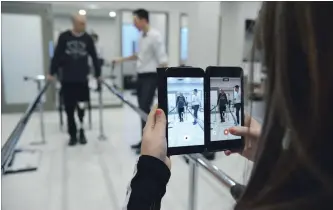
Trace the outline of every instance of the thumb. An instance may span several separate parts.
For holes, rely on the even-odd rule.
[[[244,136],[249,137],[258,138],[259,134],[260,136],[259,130],[247,127],[242,126],[240,127],[233,127],[229,128],[229,132],[233,135],[240,136]]]
[[[154,130],[155,130],[159,133],[163,135],[165,135],[166,129],[166,117],[164,111],[162,109],[158,109],[156,110],[155,119],[155,125]]]

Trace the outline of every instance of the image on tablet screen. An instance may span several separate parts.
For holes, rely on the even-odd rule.
[[[241,111],[242,104],[241,95],[241,79],[234,77],[212,77],[210,80],[210,100],[211,108],[210,106],[211,132],[211,141],[232,140],[241,138],[229,133],[229,128],[235,126],[240,125],[242,116]]]
[[[176,147],[193,146],[204,145],[204,98],[204,82],[203,78],[177,77],[167,77],[167,83],[168,123],[168,147]]]

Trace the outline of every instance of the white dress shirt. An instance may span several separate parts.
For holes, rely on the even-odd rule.
[[[192,95],[192,105],[200,105],[200,99],[198,95]]]
[[[240,103],[241,103],[241,94],[239,90],[237,94],[236,90],[234,93],[234,97],[235,103],[234,101],[235,104]]]
[[[137,73],[156,73],[156,69],[159,65],[163,63],[167,63],[168,59],[165,48],[165,44],[161,35],[160,32],[152,28],[150,28],[148,32],[140,37],[138,43],[138,50],[137,57],[138,57],[136,66],[137,70]]]

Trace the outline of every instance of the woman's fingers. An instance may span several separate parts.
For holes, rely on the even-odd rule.
[[[155,119],[156,119],[155,122],[154,132],[156,132],[161,136],[165,136],[166,134],[166,127],[167,123],[165,122],[167,122],[165,114],[163,110],[162,109],[158,109],[156,110]]]
[[[229,132],[233,135],[240,136],[249,137],[258,138],[260,134],[260,131],[258,129],[246,127],[240,126],[242,127],[233,127],[229,128]]]
[[[155,114],[158,106],[156,105],[154,105],[149,114],[147,118],[146,124],[144,128],[144,131],[146,131],[146,130],[154,128],[155,124]]]

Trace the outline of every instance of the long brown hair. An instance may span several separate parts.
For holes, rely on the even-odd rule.
[[[236,206],[235,210],[251,210],[255,209],[272,210],[288,210],[333,209],[333,58],[333,6],[332,2],[264,2],[259,15],[256,41],[260,40],[260,45],[264,51],[263,61],[267,70],[267,78],[265,91],[266,105],[266,112],[253,171],[245,193]]]

